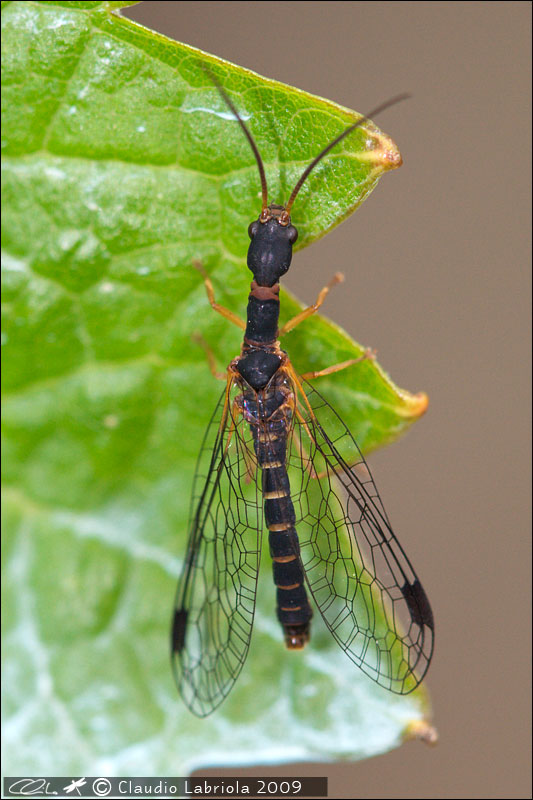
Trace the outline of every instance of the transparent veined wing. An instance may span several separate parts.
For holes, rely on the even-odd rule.
[[[256,476],[256,462],[251,434],[242,414],[234,412],[233,401],[236,392],[224,390],[206,432],[197,464],[193,488],[188,547],[177,591],[171,637],[172,664],[177,685],[187,706],[198,716],[207,716],[223,701],[233,686],[247,657],[253,624],[260,557],[262,521],[262,504]]]
[[[351,660],[380,685],[396,693],[407,694],[419,684],[428,669],[433,650],[434,626],[432,611],[424,590],[392,529],[368,467],[354,439],[340,417],[314,387],[303,381],[306,399],[300,396],[291,439],[289,459],[292,498],[295,505],[301,558],[308,587],[329,631]]]

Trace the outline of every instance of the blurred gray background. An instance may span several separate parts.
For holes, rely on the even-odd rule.
[[[441,740],[434,750],[413,742],[387,755],[356,764],[290,766],[226,771],[225,775],[328,775],[331,797],[406,798],[530,798],[529,485],[530,154],[530,2],[172,2],[165,0],[125,9],[125,15],[171,37],[268,76],[364,112],[397,93],[411,91],[415,98],[386,112],[377,122],[400,146],[405,166],[384,178],[356,215],[312,247],[297,254],[286,283],[303,300],[310,302],[337,269],[346,272],[346,284],[331,294],[323,311],[363,344],[377,348],[379,360],[401,387],[429,392],[430,408],[402,441],[371,457],[371,465],[390,516],[431,597],[437,624],[436,655],[427,679]]]

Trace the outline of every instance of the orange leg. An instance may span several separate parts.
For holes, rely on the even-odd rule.
[[[300,377],[307,380],[332,374],[359,363],[368,359],[374,360],[376,356],[376,352],[369,348],[367,348],[362,356],[355,359],[351,359],[331,366],[322,370],[320,370],[302,374]]]
[[[193,265],[203,276],[209,302],[213,309],[237,326],[244,330],[246,329],[246,323],[230,310],[216,303],[214,295],[214,289],[211,281],[204,269],[200,261],[193,261]]]
[[[192,336],[193,341],[200,345],[204,350],[206,354],[210,371],[217,380],[227,380],[227,373],[218,371],[217,369],[215,356],[209,345],[201,335],[200,333],[194,333]]]
[[[323,303],[327,295],[333,286],[344,281],[344,275],[340,272],[335,274],[332,280],[320,292],[315,303],[302,311],[302,312],[290,320],[283,326],[279,332],[280,337],[294,328],[304,320],[316,312]]]
[[[254,478],[257,471],[257,465],[252,459],[249,452],[245,448],[243,454],[243,455],[246,466],[246,471],[245,482],[248,486]]]
[[[311,479],[320,480],[337,471],[330,469],[323,470],[319,473],[317,472],[308,452],[307,451],[302,442],[297,436],[294,436],[295,445],[302,459],[305,463],[305,469],[309,472]],[[307,423],[299,409],[296,407],[295,411],[296,415],[308,434],[310,441],[314,442]]]
[[[226,376],[226,388],[225,393],[224,404],[219,429],[219,433],[224,431],[227,422],[227,418],[229,410],[229,406],[230,392],[234,381],[234,377],[228,369]]]
[[[241,439],[237,438],[237,443],[246,467],[245,482],[248,486],[254,478],[257,472],[257,462],[254,454],[252,454],[246,445],[246,442]],[[233,403],[232,418],[232,425],[231,436],[236,427],[235,420],[236,414],[241,414],[244,412],[238,403],[238,398],[236,397]]]
[[[237,446],[240,450],[241,454],[246,466],[246,474],[244,479],[246,484],[249,484],[255,477],[257,470],[257,464],[252,453],[247,448],[245,442],[237,437]],[[239,404],[239,398],[235,397],[232,404],[231,417],[231,423],[229,427],[225,451],[225,455],[227,455],[232,438],[236,430],[237,425],[236,421],[237,417],[243,413],[242,407]],[[231,382],[229,386],[231,389]]]
[[[225,449],[225,455],[227,455],[229,448],[234,432],[236,428],[235,419],[235,413],[236,409],[239,414],[242,413],[237,403],[237,398],[234,398],[232,405],[231,418],[231,422],[228,433],[228,436]],[[229,394],[229,390],[232,384],[228,383],[228,396]]]
[[[298,435],[293,435],[293,441],[303,463],[305,463],[305,468],[309,473],[311,478],[317,478],[318,476],[314,467],[311,461],[310,456]],[[304,427],[311,441],[312,441],[310,432],[306,422],[298,408],[295,408],[295,413],[300,422]]]
[[[305,429],[312,443],[314,440],[305,417],[298,407],[303,400],[303,406],[307,406],[308,411],[311,419],[316,418],[303,387],[300,382],[300,378],[310,378],[333,373],[339,371],[352,364],[360,362],[368,358],[375,359],[375,351],[367,349],[364,355],[358,358],[331,367],[324,370],[299,376],[290,362],[284,368],[293,382],[298,392],[301,397],[301,401],[297,401],[294,411],[298,419]],[[318,473],[308,457],[308,463],[307,467],[310,473],[311,478],[320,480],[332,474],[336,474],[338,470],[330,469]]]

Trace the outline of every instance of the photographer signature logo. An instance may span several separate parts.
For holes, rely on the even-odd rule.
[[[68,794],[75,791],[78,796],[81,796],[79,789],[84,786],[87,782],[85,778],[81,778],[77,780],[72,780],[70,784],[62,789],[63,791]]]
[[[112,789],[111,781],[106,778],[100,777],[93,780],[89,788],[86,777],[72,778],[69,784],[62,787],[62,791],[56,791],[52,786],[59,788],[59,779],[53,779],[53,784],[47,778],[20,778],[5,786],[10,797],[49,797],[58,796],[83,797],[91,796],[104,797],[110,793]]]
[[[58,791],[51,790],[49,781],[44,778],[22,778],[14,782],[6,787],[11,797],[12,796],[28,796],[37,795],[54,796],[58,794]]]

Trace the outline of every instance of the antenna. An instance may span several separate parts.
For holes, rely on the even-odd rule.
[[[285,214],[288,216],[298,193],[310,173],[314,168],[334,146],[344,139],[347,135],[365,123],[369,121],[369,118],[375,116],[393,105],[410,97],[411,95],[407,93],[403,93],[392,98],[377,107],[368,114],[346,129],[326,146],[313,160],[304,171],[294,188],[285,207]]]
[[[268,206],[268,195],[266,177],[263,163],[257,146],[248,128],[243,120],[234,104],[218,80],[210,70],[204,65],[201,66],[208,75],[216,87],[219,93],[239,123],[249,142],[255,157],[258,167],[261,181],[262,199],[262,214],[266,213]]]

